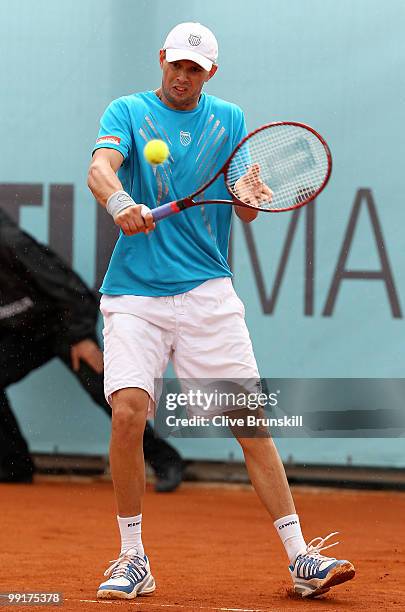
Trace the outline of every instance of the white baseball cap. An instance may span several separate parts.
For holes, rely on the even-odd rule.
[[[171,62],[185,59],[193,61],[209,72],[213,64],[217,63],[218,53],[218,43],[213,33],[207,28],[199,23],[188,22],[179,24],[172,29],[167,36],[163,48],[166,52],[166,61]]]

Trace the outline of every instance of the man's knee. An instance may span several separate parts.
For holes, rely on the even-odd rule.
[[[134,435],[143,436],[146,421],[149,399],[147,392],[141,389],[123,389],[116,392],[112,395],[112,425],[113,429],[120,433]]]

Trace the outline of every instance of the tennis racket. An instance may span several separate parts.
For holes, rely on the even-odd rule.
[[[332,166],[332,157],[327,143],[314,129],[302,123],[294,122],[277,122],[262,126],[245,137],[236,147],[221,169],[207,182],[192,194],[182,199],[164,204],[151,211],[154,221],[156,222],[194,206],[205,204],[231,204],[268,212],[280,212],[298,208],[315,199],[325,187],[330,177]],[[231,199],[227,200],[219,199],[196,200],[197,196],[203,193],[220,175],[224,175],[225,183]]]

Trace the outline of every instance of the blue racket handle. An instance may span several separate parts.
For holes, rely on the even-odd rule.
[[[178,212],[180,211],[178,210],[174,210],[173,206],[174,202],[169,202],[151,210],[153,219],[156,223],[157,222]]]

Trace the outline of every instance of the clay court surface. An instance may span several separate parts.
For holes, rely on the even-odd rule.
[[[332,552],[355,563],[357,571],[355,579],[334,589],[318,600],[306,601],[291,594],[286,558],[271,523],[250,487],[186,484],[175,494],[159,495],[148,488],[144,506],[144,540],[158,588],[153,596],[126,602],[95,602],[95,592],[109,561],[117,556],[118,542],[112,486],[109,482],[89,480],[51,480],[42,478],[33,485],[0,485],[1,531],[1,564],[0,591],[61,591],[66,599],[62,607],[48,606],[47,609],[72,610],[133,609],[142,612],[253,610],[275,612],[288,610],[345,611],[405,610],[405,493],[388,492],[342,491],[329,489],[295,488],[294,493],[307,539],[339,530],[341,544]],[[42,607],[15,606],[7,609],[46,609]]]

